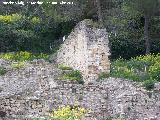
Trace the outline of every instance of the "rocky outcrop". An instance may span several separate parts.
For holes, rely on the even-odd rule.
[[[78,23],[78,24],[71,33],[66,40],[65,40],[57,54],[57,63],[59,64],[63,64],[69,66],[73,68],[81,71],[84,79],[85,83],[94,82],[98,77],[98,73],[99,75],[102,71],[103,72],[109,73],[110,69],[110,63],[108,57],[110,55],[109,51],[108,42],[109,44],[108,35],[105,29],[101,29],[94,27],[93,22],[94,21],[89,20],[85,20]]]

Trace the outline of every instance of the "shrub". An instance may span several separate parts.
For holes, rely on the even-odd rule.
[[[83,114],[87,112],[88,111],[84,108],[79,106],[75,106],[67,105],[68,106],[60,107],[56,110],[50,113],[50,117],[53,118],[60,120],[74,120],[80,118]]]
[[[7,71],[4,69],[6,68],[0,67],[0,75],[4,75]]]
[[[8,52],[10,53],[2,53],[0,54],[0,58],[8,60],[10,60],[14,59],[15,56],[13,52]]]

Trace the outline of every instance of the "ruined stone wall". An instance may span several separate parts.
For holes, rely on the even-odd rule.
[[[108,58],[109,54],[108,40],[108,36],[106,30],[107,29],[99,29],[90,24],[91,21],[89,20],[84,20],[78,24],[62,45],[57,55],[57,63],[59,64],[63,64],[72,67],[81,71],[83,75],[85,82],[91,82],[98,78],[98,74],[99,74],[102,72],[106,72],[108,73],[110,69],[110,63]]]
[[[11,96],[4,99],[0,99],[1,100],[0,107],[0,111],[3,110],[6,114],[5,118],[9,120],[17,119],[19,120],[23,120],[27,119],[31,120],[36,116],[47,117],[51,111],[58,109],[58,107],[66,105],[78,105],[82,106],[88,110],[90,110],[91,111],[83,116],[82,116],[81,120],[99,120],[105,118],[107,115],[107,106],[105,98],[101,93],[104,88],[98,85],[89,85],[85,86],[72,82],[60,81],[59,83],[58,81],[54,83],[56,85],[50,90],[46,90],[42,92],[36,91],[33,93],[18,96]],[[37,94],[40,93],[40,95]]]
[[[79,105],[91,111],[82,116],[81,120],[103,120],[110,116],[114,120],[118,117],[120,117],[124,120],[159,120],[160,116],[160,83],[157,83],[154,90],[149,92],[144,89],[137,83],[130,81],[117,78],[118,79],[112,78],[104,79],[103,81],[86,84],[82,85],[75,81],[56,80],[57,77],[62,71],[58,69],[51,63],[46,62],[42,60],[37,60],[28,62],[26,67],[19,69],[15,70],[10,69],[4,76],[0,76],[0,120],[33,120],[34,117],[38,115],[41,119],[48,116],[49,112],[56,109],[61,106],[68,105]],[[8,70],[10,68],[7,61],[5,64],[8,66]]]
[[[12,96],[0,99],[0,112],[4,111],[5,115],[5,120],[15,120],[13,119],[22,120],[32,120],[35,116],[39,116],[41,118],[47,118],[50,112],[57,109],[58,107],[66,105],[78,105],[83,107],[90,111],[82,116],[81,120],[103,120],[108,118],[112,118],[113,120],[117,118],[125,120],[160,120],[156,117],[160,114],[160,106],[159,102],[160,98],[160,93],[152,93],[151,91],[149,96],[145,91],[138,89],[130,82],[118,79],[109,78],[101,83],[90,84],[86,85],[81,85],[75,82],[67,81],[52,81],[48,86],[46,85],[44,90],[42,91],[37,90],[32,93],[17,95]]]

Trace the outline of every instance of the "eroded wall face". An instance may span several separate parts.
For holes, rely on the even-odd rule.
[[[94,82],[98,77],[98,75],[102,72],[107,72],[107,74],[110,70],[110,63],[108,58],[109,54],[108,40],[108,36],[106,30],[104,29],[100,29],[89,26],[85,21],[82,21],[76,26],[74,30],[68,37],[64,42],[64,44],[60,47],[62,48],[58,51],[57,58],[57,63],[59,64],[63,64],[74,68],[81,71],[84,79],[86,83],[90,82]]]
[[[81,71],[84,77],[85,72],[86,74],[87,62],[87,58],[86,60],[88,54],[87,47],[87,43],[85,33],[86,32],[80,29],[84,29],[84,28],[79,29],[81,28],[79,27],[81,26],[77,26],[74,30],[68,37],[64,42],[61,47],[59,51],[58,50],[57,59],[57,63],[60,64],[66,65],[71,67],[73,68]]]
[[[88,43],[87,47],[88,47],[87,51],[88,49],[88,73],[87,73],[89,77],[88,76],[89,81],[93,81],[97,79],[99,74],[103,72],[109,73],[110,71],[110,62],[108,58],[109,54],[110,56],[109,52],[108,41],[108,36],[105,29],[93,29],[87,28],[87,33],[89,37],[87,44]]]

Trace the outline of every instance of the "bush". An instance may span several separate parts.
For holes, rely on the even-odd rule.
[[[72,29],[75,25],[75,21],[68,21],[64,22],[56,21],[55,18],[49,17],[48,19],[48,17],[42,20],[41,17],[43,16],[36,15],[34,16],[29,14],[25,15],[21,14],[15,14],[5,15],[5,13],[2,15],[0,15],[0,52],[20,51],[29,51],[33,53],[52,53],[56,51],[59,46],[62,42],[62,36],[67,35],[71,32]]]
[[[6,68],[0,67],[0,75],[4,75],[7,71],[4,69]]]

